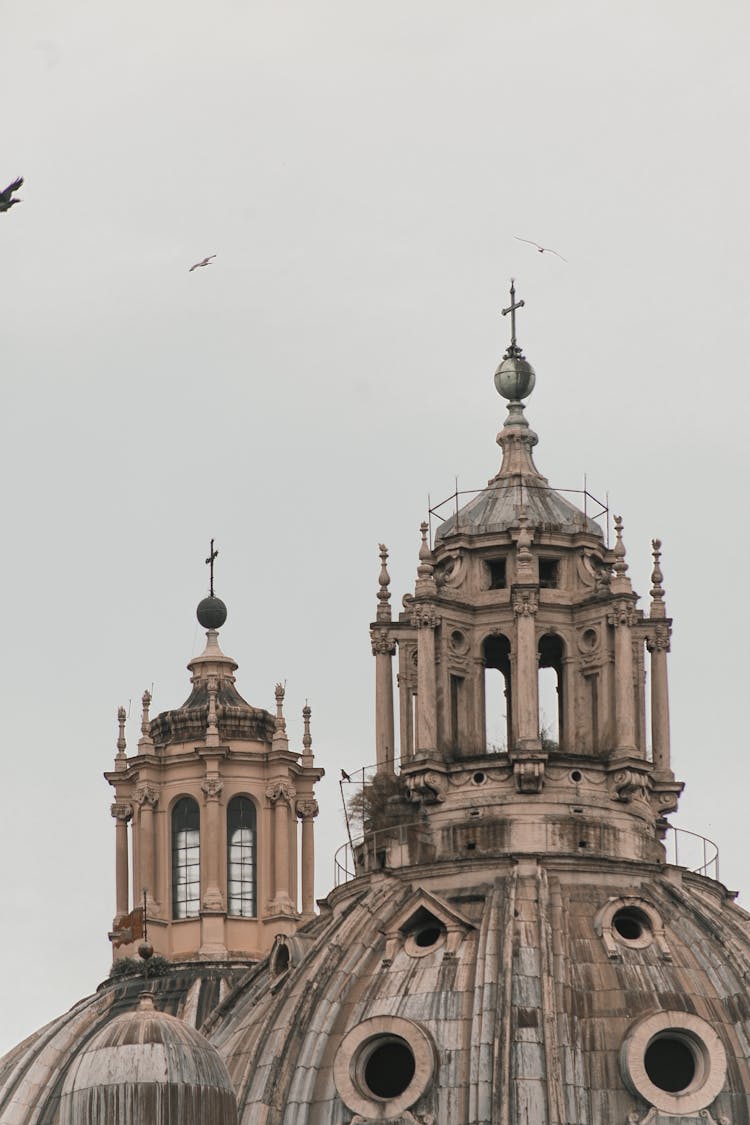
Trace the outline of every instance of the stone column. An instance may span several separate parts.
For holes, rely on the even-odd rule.
[[[220,886],[221,843],[220,820],[220,797],[223,790],[223,781],[216,775],[208,775],[201,786],[205,799],[204,868],[206,881],[202,904],[203,910],[219,912],[224,911],[224,900]]]
[[[394,744],[395,740],[394,725],[393,685],[392,658],[396,650],[396,644],[387,630],[372,630],[372,649],[376,662],[376,704],[375,713],[376,735],[376,758],[378,772],[394,772]]]
[[[317,801],[312,798],[304,798],[296,801],[296,812],[302,823],[301,856],[301,896],[302,914],[312,916],[314,912],[314,819],[318,814],[319,809]]]
[[[614,641],[615,713],[615,750],[624,754],[636,754],[634,690],[633,670],[634,672],[631,625],[633,618],[633,609],[631,601],[623,599],[616,602],[609,620],[615,631]]]
[[[116,838],[115,842],[116,860],[116,920],[124,918],[129,913],[129,886],[128,839],[127,825],[132,816],[132,806],[126,802],[114,802],[111,807],[111,815],[116,819]]]
[[[278,913],[289,914],[296,913],[296,905],[290,896],[290,864],[289,860],[290,806],[297,792],[290,783],[285,781],[277,781],[268,786],[265,794],[274,806],[274,892],[273,899],[269,907],[269,913]]]
[[[571,754],[575,747],[575,671],[576,663],[574,658],[570,656],[564,656],[562,660],[559,689],[562,694],[562,708],[561,721],[559,725],[559,738],[560,750]]]
[[[435,629],[439,621],[432,607],[426,606],[415,609],[412,615],[412,624],[418,629],[417,703],[417,752],[424,753],[434,752],[437,748],[437,713],[435,651]]]
[[[653,762],[655,770],[665,772],[670,771],[670,738],[667,657],[670,647],[669,625],[665,623],[657,625],[653,634],[647,639],[647,647],[650,654],[651,688],[651,731]]]
[[[147,908],[156,906],[155,897],[155,851],[154,828],[154,811],[158,801],[158,791],[155,786],[148,784],[143,784],[135,794],[135,799],[140,808],[139,823],[139,861],[140,890],[145,890],[147,894]]]
[[[522,749],[540,749],[538,686],[538,661],[535,620],[538,604],[537,590],[514,590],[513,605],[516,621],[516,664],[517,674],[512,686],[517,748]]]

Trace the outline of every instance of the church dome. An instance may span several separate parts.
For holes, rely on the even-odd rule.
[[[117,1017],[104,1026],[75,1059],[66,1077],[61,1096],[59,1125],[151,1125],[237,1125],[237,1108],[233,1087],[225,1066],[217,1052],[201,1034],[178,1018],[156,1010],[150,993],[144,993],[136,1010]]]

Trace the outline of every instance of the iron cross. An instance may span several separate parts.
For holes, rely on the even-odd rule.
[[[511,347],[516,346],[516,335],[515,314],[516,310],[525,306],[525,301],[522,299],[515,303],[515,293],[514,278],[512,278],[510,291],[511,301],[509,307],[502,310],[502,315],[511,314]]]
[[[214,597],[214,561],[218,555],[218,549],[214,550],[214,539],[211,539],[210,544],[210,552],[209,556],[205,561],[210,568],[210,596]]]

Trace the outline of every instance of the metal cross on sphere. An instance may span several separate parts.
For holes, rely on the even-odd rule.
[[[516,333],[515,314],[516,310],[525,306],[525,301],[522,299],[517,302],[515,300],[515,293],[514,278],[511,278],[511,285],[510,290],[511,302],[508,308],[502,309],[502,315],[511,314],[511,347],[516,347]]]
[[[214,550],[214,539],[211,539],[210,544],[210,552],[209,556],[205,561],[210,568],[210,596],[214,598],[214,561],[218,555],[218,549]]]

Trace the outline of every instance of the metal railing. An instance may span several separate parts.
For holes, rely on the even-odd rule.
[[[353,839],[338,848],[334,856],[334,886],[339,886],[365,873],[427,862],[435,859],[435,851],[429,830],[422,820],[383,828]]]
[[[667,852],[667,861],[675,866],[684,866],[693,873],[703,875],[719,881],[719,848],[715,842],[699,834],[686,829],[669,825],[665,845]]]

